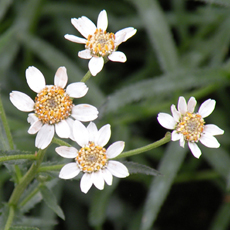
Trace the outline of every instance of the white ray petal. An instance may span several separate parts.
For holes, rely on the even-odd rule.
[[[74,120],[70,117],[69,116],[66,120],[66,121],[68,124],[70,128],[70,134],[69,138],[74,141],[75,141],[73,134],[73,126]]]
[[[35,141],[35,146],[40,149],[45,149],[51,142],[53,138],[54,134],[54,126],[52,125],[45,124],[39,131],[37,134]]]
[[[209,99],[207,100],[201,104],[200,109],[199,107],[198,113],[204,118],[210,115],[213,111],[215,107],[216,101],[211,99]]]
[[[96,124],[94,122],[90,122],[88,126],[87,125],[87,129],[89,134],[89,139],[90,141],[95,143],[98,131]]]
[[[62,167],[61,172],[60,170],[59,177],[62,179],[71,179],[75,177],[79,174],[80,170],[75,162],[71,162],[73,163],[69,163]]]
[[[67,71],[65,67],[59,67],[57,71],[56,72],[54,79],[54,85],[62,88],[65,88],[66,85],[68,80]]]
[[[171,129],[171,130],[175,128],[177,122],[174,119],[171,115],[164,113],[159,113],[157,119],[160,124],[165,128],[167,129]]]
[[[115,142],[109,146],[106,152],[108,158],[113,158],[119,155],[123,150],[125,146],[125,142],[123,141],[118,141],[116,142]]]
[[[55,150],[59,155],[65,158],[75,158],[78,154],[78,150],[75,148],[74,147],[60,146],[61,147],[56,147]]]
[[[85,96],[88,91],[88,88],[85,83],[81,82],[77,82],[75,83],[69,84],[66,89],[66,92],[70,97],[75,98],[80,98],[84,96]]]
[[[113,177],[109,170],[105,168],[105,169],[102,170],[102,175],[105,181],[108,185],[112,185]]]
[[[211,134],[206,133],[202,135],[200,139],[200,142],[207,147],[212,148],[219,148],[220,146],[220,145],[216,138],[211,135]]]
[[[181,139],[182,137],[183,139],[183,135],[178,133],[174,130],[171,135],[171,140],[173,141],[177,141]]]
[[[196,99],[193,97],[191,97],[188,102],[187,108],[188,110],[188,112],[193,113],[197,102],[196,103]]]
[[[175,105],[173,105],[175,104],[171,105],[171,112],[175,121],[178,122],[180,121],[178,120],[182,117],[181,116],[180,112],[177,111]]]
[[[99,190],[103,190],[104,188],[104,179],[102,174],[101,171],[96,171],[98,172],[93,172],[92,175],[92,179],[93,183],[97,189],[98,188]]]
[[[187,111],[187,106],[186,101],[184,97],[180,96],[178,100],[178,111],[182,114],[184,115]]]
[[[35,134],[40,130],[43,125],[43,123],[39,120],[38,120],[34,122],[33,123],[28,130],[28,133],[31,134]]]
[[[34,92],[39,93],[44,87],[45,89],[46,84],[45,79],[42,73],[36,67],[32,66],[31,66],[26,69],[26,79],[29,86]]]
[[[115,177],[122,178],[127,177],[129,174],[128,170],[125,165],[117,161],[110,160],[108,163],[107,169],[111,172],[111,174],[115,176]]]
[[[91,53],[89,49],[86,49],[78,52],[78,56],[83,59],[91,59],[92,57]]]
[[[77,120],[75,120],[73,124],[73,135],[76,142],[82,147],[85,147],[83,146],[88,145],[89,141],[89,136],[87,128],[79,121]]]
[[[122,42],[125,42],[126,41],[131,37],[138,31],[132,27],[128,27],[123,29],[122,29],[116,32],[115,34],[115,38],[120,36],[124,36],[122,34],[126,33],[125,34],[125,35]]]
[[[102,126],[104,127],[101,127],[97,134],[95,142],[95,144],[101,146],[101,147],[105,146],[108,142],[111,136],[111,128],[109,124],[106,125]]]
[[[103,57],[91,57],[93,58],[89,61],[88,66],[89,69],[92,75],[95,76],[101,71],[104,65],[104,61]]]
[[[30,123],[32,126],[33,123],[38,121],[39,120],[37,116],[36,117],[35,113],[30,113],[29,115],[28,113],[27,122]]]
[[[69,40],[69,41],[81,44],[86,44],[86,40],[87,41],[85,38],[81,38],[74,35],[67,34],[63,37],[65,37],[65,39]]]
[[[108,58],[110,60],[115,62],[119,62],[123,63],[126,62],[127,59],[125,54],[124,53],[119,51],[114,51],[116,52],[111,52],[113,53],[109,55]]]
[[[98,117],[98,113],[99,113],[96,107],[93,106],[88,104],[80,104],[78,105],[77,105],[72,108],[72,112],[71,116],[78,120],[85,122],[91,121],[96,119]]]
[[[92,174],[86,173],[84,173],[80,182],[80,187],[82,192],[87,193],[91,187],[93,183],[92,176]]]
[[[108,26],[108,19],[107,14],[105,10],[103,10],[99,13],[97,21],[97,26],[98,30],[99,28],[103,30],[104,31],[106,31]]]
[[[221,129],[217,126],[213,124],[207,124],[209,125],[205,125],[204,128],[204,133],[208,133],[212,135],[220,135],[224,134],[224,130]]]
[[[29,96],[24,93],[17,91],[12,91],[10,94],[10,100],[15,107],[19,110],[25,112],[30,112],[34,110],[34,102]]]
[[[196,143],[190,142],[188,142],[188,145],[191,151],[194,156],[194,157],[199,158],[201,155],[201,151],[199,147],[198,147]]]
[[[60,121],[61,122],[55,124],[55,128],[57,135],[61,138],[69,138],[70,134],[70,128],[67,122],[65,121],[67,120],[64,120]]]

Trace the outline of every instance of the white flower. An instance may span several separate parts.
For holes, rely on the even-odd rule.
[[[216,101],[211,99],[209,99],[202,103],[197,113],[193,113],[197,102],[194,97],[191,97],[186,105],[186,101],[184,97],[179,97],[178,104],[178,111],[175,106],[176,105],[172,105],[171,108],[172,116],[168,114],[164,113],[159,113],[157,118],[159,123],[164,127],[168,129],[173,130],[171,137],[172,141],[180,140],[180,146],[184,147],[186,140],[188,143],[188,145],[193,155],[197,158],[199,158],[201,154],[201,151],[197,145],[196,142],[200,141],[204,146],[211,148],[218,148],[220,145],[214,135],[220,135],[225,132],[217,126],[212,124],[205,125],[204,118],[210,115],[213,111],[215,107]]]
[[[59,137],[64,138],[72,137],[71,129],[71,125],[73,121],[73,118],[84,122],[96,119],[98,115],[98,110],[93,106],[85,104],[74,105],[71,98],[80,98],[86,95],[88,88],[85,84],[81,82],[69,84],[65,91],[64,89],[68,80],[67,72],[65,67],[58,68],[54,78],[54,85],[46,85],[45,79],[42,73],[36,68],[32,66],[26,69],[26,79],[29,86],[37,95],[34,101],[27,95],[18,91],[14,91],[10,93],[10,99],[14,106],[18,109],[25,112],[30,112],[34,111],[34,113],[30,113],[27,120],[31,125],[28,131],[29,134],[37,134],[35,142],[35,147],[42,149],[46,148],[52,142],[55,130]]]
[[[136,33],[136,29],[132,27],[128,27],[118,31],[115,34],[111,33],[107,33],[106,30],[108,26],[108,20],[106,11],[102,10],[99,15],[97,21],[97,28],[91,20],[84,16],[77,19],[72,17],[71,22],[73,25],[85,38],[81,38],[73,35],[66,34],[65,37],[66,39],[76,43],[85,44],[85,50],[79,52],[78,55],[81,58],[86,59],[90,59],[88,66],[90,71],[93,76],[96,76],[102,69],[104,65],[104,57],[108,57],[109,60],[117,62],[126,62],[126,55],[122,52],[116,51],[119,45],[127,40],[131,37]]]
[[[129,174],[128,170],[120,161],[108,160],[117,156],[123,151],[125,143],[122,141],[118,141],[110,145],[107,150],[104,147],[110,139],[111,133],[110,125],[108,124],[104,126],[99,130],[97,129],[96,124],[92,122],[86,127],[80,122],[76,120],[73,125],[73,134],[78,145],[82,148],[79,150],[73,147],[60,146],[55,149],[58,154],[63,157],[68,158],[74,158],[76,162],[68,163],[62,168],[60,172],[59,177],[63,179],[69,179],[73,178],[79,174],[80,172],[84,172],[80,183],[80,187],[82,192],[87,193],[93,183],[98,189],[102,190],[104,187],[104,180],[108,185],[112,185],[112,175],[121,178],[127,177]]]

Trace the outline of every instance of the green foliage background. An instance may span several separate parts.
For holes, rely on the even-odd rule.
[[[107,10],[109,22],[108,32],[115,32],[120,29],[131,26],[137,28],[137,34],[118,47],[128,56],[125,64],[108,62],[100,73],[86,82],[90,90],[85,97],[76,101],[76,103],[88,103],[97,107],[101,113],[97,123],[99,127],[110,122],[112,128],[111,142],[124,139],[127,151],[153,142],[163,137],[166,130],[159,125],[156,119],[158,112],[170,112],[170,104],[177,104],[178,97],[183,95],[188,99],[194,95],[200,104],[206,99],[211,98],[217,101],[216,110],[206,119],[206,123],[213,123],[225,130],[225,135],[217,137],[222,146],[218,149],[211,149],[200,146],[203,154],[199,160],[195,159],[187,148],[181,149],[178,143],[170,143],[162,147],[126,159],[158,169],[163,175],[154,177],[141,174],[133,174],[129,177],[121,180],[114,179],[113,185],[101,191],[92,188],[87,195],[80,192],[79,178],[68,181],[58,180],[58,171],[47,172],[44,167],[51,164],[62,164],[69,161],[62,160],[54,151],[54,144],[48,149],[40,173],[20,199],[20,208],[14,221],[14,226],[28,226],[28,228],[13,227],[12,229],[66,229],[70,230],[83,229],[145,230],[152,229],[166,230],[203,229],[219,230],[230,229],[230,208],[229,191],[230,187],[229,120],[230,113],[229,106],[230,97],[229,90],[230,66],[229,56],[230,34],[230,0],[189,1],[179,0],[119,0],[115,1],[91,0],[68,1],[46,0],[0,0],[0,87],[2,100],[13,136],[16,149],[31,152],[35,151],[34,142],[35,136],[28,134],[27,114],[17,110],[9,101],[9,93],[13,90],[23,91],[32,97],[36,96],[29,88],[25,80],[25,71],[28,66],[35,66],[43,73],[48,84],[53,84],[53,77],[59,66],[67,67],[69,82],[80,81],[88,69],[87,65],[88,61],[78,58],[77,52],[85,48],[80,44],[72,43],[64,39],[65,33],[81,36],[71,24],[70,18],[86,16],[96,23],[99,12],[103,9]],[[9,198],[18,176],[12,167],[15,163],[24,173],[32,162],[24,160],[2,164],[0,168],[0,189],[1,211],[7,211],[5,204]],[[2,124],[0,124],[0,148],[4,156],[9,149]],[[2,224],[6,214],[1,213]],[[60,219],[65,215],[65,220]]]

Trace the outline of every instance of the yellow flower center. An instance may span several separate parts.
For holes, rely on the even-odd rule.
[[[94,146],[96,145],[92,142],[89,142],[89,145],[80,149],[78,153],[78,155],[75,159],[78,165],[81,169],[84,172],[89,173],[94,172],[106,167],[107,163],[106,149],[100,146]]]
[[[88,35],[88,38],[85,47],[86,49],[90,49],[92,55],[101,57],[107,56],[112,53],[115,49],[115,35],[112,33],[106,33],[108,32],[101,30],[103,29],[96,29],[96,30],[93,35]]]
[[[36,98],[35,99],[35,103],[34,110],[35,108],[35,113],[39,119],[40,120],[44,123],[50,124],[54,124],[66,119],[70,116],[72,109],[73,105],[72,101],[66,93],[64,89],[56,86],[52,86],[50,87],[46,87],[39,93],[38,93]]]
[[[183,115],[176,127],[176,131],[179,133],[183,134],[185,139],[186,140],[190,142],[196,142],[200,139],[202,132],[203,134],[204,126],[204,120],[201,115],[197,114],[193,114],[188,112],[184,115]]]

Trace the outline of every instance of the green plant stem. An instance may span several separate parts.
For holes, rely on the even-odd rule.
[[[12,150],[14,149],[14,145],[12,136],[10,130],[6,117],[4,109],[1,98],[1,95],[0,97],[0,115],[4,128],[8,141],[10,149]]]
[[[22,155],[16,155],[4,156],[0,157],[0,162],[15,160],[26,159],[32,160],[36,160],[37,157],[33,154],[24,154]]]
[[[139,154],[150,150],[158,147],[170,141],[171,141],[171,133],[169,132],[167,132],[164,138],[161,139],[151,144],[132,150],[121,153],[121,154],[114,158],[115,159],[126,157],[127,157]]]
[[[59,145],[60,146],[65,146],[72,147],[70,144],[58,138],[54,137],[52,141],[52,143],[55,143]]]
[[[11,226],[12,220],[13,222],[14,214],[14,208],[15,207],[11,206],[9,208],[9,213],[6,225],[5,224],[5,229],[3,230],[9,230]]]
[[[20,205],[18,206],[23,207],[25,204],[26,206],[26,203],[32,199],[39,191],[39,188],[38,187],[34,189],[29,195],[30,196],[28,196],[18,204]]]
[[[54,171],[59,171],[65,164],[62,164],[58,165],[44,166],[39,168],[38,172]]]
[[[84,83],[89,80],[92,75],[91,74],[89,70],[82,79],[81,82],[85,82]]]
[[[9,200],[9,204],[11,210],[12,207],[14,209],[16,206],[22,194],[28,185],[34,178],[41,164],[46,151],[45,149],[43,150],[40,149],[37,154],[37,160],[32,164],[30,168],[27,172],[23,177],[20,182],[15,188]],[[12,223],[14,214],[10,215],[8,217],[7,223],[5,227],[5,230],[8,230]]]

